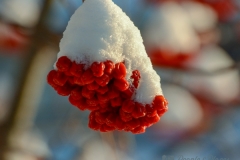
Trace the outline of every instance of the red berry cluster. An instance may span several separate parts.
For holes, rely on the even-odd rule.
[[[90,67],[86,69],[85,64],[77,64],[75,61],[73,62],[65,56],[59,58],[56,64],[57,70],[50,71],[47,77],[48,82],[57,92],[59,94],[63,96],[69,96],[69,100],[71,104],[77,107],[81,110],[87,110],[91,111],[89,117],[89,127],[95,130],[99,130],[102,132],[117,130],[131,131],[133,133],[144,133],[146,128],[159,121],[160,117],[167,111],[167,100],[161,95],[157,95],[151,104],[144,105],[133,101],[132,99],[139,84],[141,76],[139,70],[134,70],[131,75],[132,83],[131,85],[125,78],[127,71],[125,66],[122,62],[114,64],[112,61],[98,62],[92,63]]]
[[[194,54],[190,53],[188,53],[178,52],[177,54],[169,50],[168,51],[166,50],[152,49],[148,51],[150,59],[153,64],[154,65],[158,66],[171,67],[184,68],[184,62],[185,62],[190,59],[191,59]]]

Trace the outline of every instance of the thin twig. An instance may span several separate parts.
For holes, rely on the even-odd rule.
[[[198,75],[207,76],[213,76],[234,70],[236,70],[240,71],[240,61],[239,61],[227,67],[218,69],[213,71],[207,71],[199,69],[193,69],[185,70],[169,68],[162,68],[162,69],[173,73],[186,74]]]
[[[103,141],[107,143],[107,144],[111,146],[113,155],[112,159],[119,160],[117,153],[118,149],[117,150],[116,139],[114,137],[113,133],[111,132],[107,133],[100,133],[100,135]]]
[[[29,72],[32,61],[39,48],[38,49],[39,40],[39,36],[43,34],[38,30],[43,26],[44,23],[43,23],[45,19],[48,14],[49,8],[52,2],[52,0],[44,0],[43,3],[43,7],[40,14],[39,20],[34,29],[33,30],[37,31],[32,35],[31,42],[32,42],[30,46],[29,47],[28,53],[26,53],[23,64],[24,64],[21,70],[21,75],[18,80],[19,81],[19,85],[16,90],[16,94],[14,98],[14,102],[12,104],[10,112],[6,121],[0,125],[0,134],[1,132],[0,141],[0,159],[2,160],[7,158],[3,156],[6,154],[5,153],[9,151],[9,144],[8,142],[9,136],[11,132],[15,126],[15,118],[17,114],[17,111],[21,109],[19,104],[22,98],[22,94],[25,87],[26,78]]]

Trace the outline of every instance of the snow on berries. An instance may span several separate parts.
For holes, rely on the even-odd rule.
[[[86,110],[90,111],[89,118],[89,127],[94,130],[105,132],[117,130],[128,131],[136,134],[145,132],[146,128],[159,121],[160,117],[168,110],[167,106],[168,102],[163,96],[160,84],[160,78],[153,68],[150,60],[146,53],[140,32],[126,14],[110,0],[87,0],[79,7],[71,18],[60,42],[60,50],[58,54],[58,58],[54,66],[54,70],[50,71],[47,77],[48,82],[61,96],[69,96],[69,102],[81,110]]]
[[[146,46],[148,53],[151,58],[154,65],[163,66],[168,66],[181,67],[181,62],[187,60],[199,50],[200,44],[200,40],[197,35],[193,28],[185,9],[180,4],[175,2],[170,1],[164,3],[155,9],[153,15],[147,24],[143,32],[144,42]]]

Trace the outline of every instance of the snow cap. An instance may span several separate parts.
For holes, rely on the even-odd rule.
[[[156,95],[162,95],[162,92],[160,84],[160,78],[157,73],[153,70],[151,62],[146,52],[140,32],[126,14],[116,5],[110,0],[86,0],[76,11],[70,20],[60,43],[60,51],[58,54],[58,58],[62,56],[66,56],[73,61],[80,63],[85,63],[89,67],[94,62],[103,62],[109,59],[115,63],[124,62],[127,69],[127,74],[125,78],[131,83],[130,77],[133,70],[137,70],[140,72],[141,76],[140,82],[134,100],[141,103],[151,103],[153,99]]]

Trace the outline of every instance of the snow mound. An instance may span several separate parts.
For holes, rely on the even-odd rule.
[[[186,11],[180,4],[173,2],[167,2],[158,7],[154,12],[154,14],[149,21],[144,30],[144,34],[143,34],[145,45],[146,43],[147,48],[156,48],[164,50],[172,50],[171,54],[177,54],[181,52],[183,54],[193,54],[199,49],[200,45],[200,41],[192,25],[192,23]]]
[[[167,99],[169,100],[169,107],[168,114],[164,115],[161,120],[163,124],[168,124],[166,125],[176,129],[174,130],[179,129],[183,130],[190,129],[198,125],[202,120],[203,116],[203,112],[200,104],[194,96],[187,90],[183,88],[176,85],[170,84],[167,84],[163,85],[163,90]]]
[[[160,84],[160,78],[157,73],[153,70],[151,62],[146,52],[140,32],[126,14],[116,5],[110,0],[87,0],[79,7],[71,18],[60,43],[60,50],[57,57],[67,56],[71,60],[77,63],[85,63],[87,68],[94,62],[101,62],[109,60],[115,63],[124,62],[127,69],[127,74],[125,78],[131,83],[130,75],[131,76],[133,70],[138,70],[141,74],[141,79],[134,100],[143,104],[151,103],[156,95],[162,95],[162,92]],[[56,62],[54,67],[56,70]]]
[[[215,12],[208,6],[200,3],[188,1],[187,2],[183,2],[182,5],[183,9],[184,9],[189,17],[190,20],[192,25],[197,32],[203,33],[216,27],[217,21],[217,16]]]
[[[212,45],[214,46],[208,46],[203,48],[201,52],[193,59],[185,64],[189,68],[200,70],[204,71],[208,73],[212,73],[217,72],[214,74],[208,75],[186,75],[184,78],[184,86],[195,92],[199,92],[207,93],[207,95],[214,100],[219,102],[224,103],[231,101],[235,99],[239,96],[240,91],[239,76],[238,69],[233,69],[225,70],[223,69],[228,68],[234,65],[234,61],[227,54],[222,48]],[[223,70],[219,73],[218,70]]]

